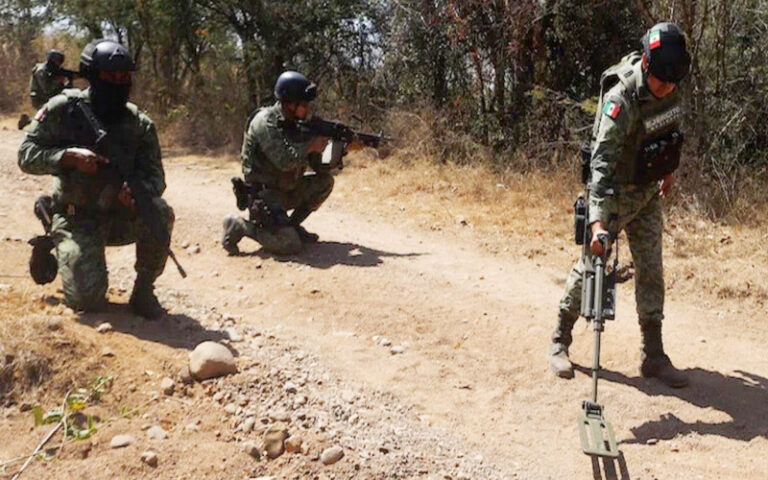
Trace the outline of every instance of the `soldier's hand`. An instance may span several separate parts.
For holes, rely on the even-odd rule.
[[[328,143],[329,139],[326,137],[315,137],[311,142],[308,148],[308,153],[322,153],[325,149]]]
[[[663,177],[660,183],[660,195],[663,197],[667,197],[670,193],[675,183],[675,178],[673,173],[669,173]]]
[[[130,188],[127,183],[124,182],[118,195],[118,201],[123,205],[128,208],[132,211],[136,211],[136,206],[134,197]]]
[[[69,168],[74,168],[83,173],[90,175],[92,175],[96,173],[101,165],[105,165],[109,163],[108,159],[86,148],[74,147],[66,150],[62,158],[62,166]]]
[[[594,255],[602,256],[605,252],[602,244],[598,238],[603,234],[607,235],[609,234],[605,229],[603,223],[598,221],[590,225],[591,230],[592,234],[591,238],[590,247],[591,250]]]

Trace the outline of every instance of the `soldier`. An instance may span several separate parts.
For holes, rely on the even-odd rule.
[[[642,347],[640,373],[645,377],[655,377],[665,384],[675,388],[687,386],[687,377],[673,365],[663,349],[661,330],[663,316],[664,284],[662,265],[662,238],[663,222],[661,197],[668,195],[674,183],[673,171],[677,166],[679,155],[671,161],[667,158],[641,158],[639,154],[644,147],[670,135],[678,135],[682,112],[677,86],[688,73],[690,62],[685,36],[675,24],[661,23],[651,28],[642,39],[643,52],[630,54],[603,75],[601,102],[593,128],[590,169],[591,175],[588,204],[592,236],[590,247],[593,254],[602,254],[602,247],[597,238],[600,233],[626,231],[635,267],[635,289],[638,316],[642,334]],[[579,315],[582,284],[582,265],[580,260],[573,268],[567,280],[565,293],[559,305],[559,316],[548,358],[550,369],[560,378],[573,378],[573,368],[568,356],[568,349],[572,340],[572,329]]]
[[[329,141],[326,137],[311,136],[294,130],[282,128],[281,123],[308,119],[311,114],[311,102],[316,98],[317,87],[301,74],[290,70],[280,75],[273,90],[278,101],[273,106],[260,109],[247,125],[241,155],[247,200],[245,202],[250,213],[249,220],[231,215],[225,218],[222,245],[229,254],[235,255],[239,253],[238,243],[244,235],[259,242],[265,250],[281,255],[297,254],[305,243],[315,243],[319,238],[300,225],[311,213],[319,208],[332,191],[334,183],[332,175],[321,167],[321,154]],[[305,174],[310,165],[315,173]],[[290,216],[286,215],[289,210],[293,210]]]
[[[38,64],[34,67],[30,83],[30,98],[35,109],[40,109],[52,97],[59,94],[66,88],[71,88],[71,80],[66,76],[60,74],[65,57],[62,53],[56,50],[50,50],[46,55],[46,62]]]
[[[168,254],[167,249],[151,232],[144,218],[137,218],[135,197],[123,178],[137,178],[150,195],[169,237],[174,221],[174,211],[160,197],[165,189],[164,172],[157,135],[152,121],[128,101],[135,64],[128,50],[117,42],[101,39],[87,45],[81,55],[80,71],[90,84],[87,90],[67,90],[52,99],[37,114],[19,150],[19,167],[29,174],[55,176],[51,233],[61,274],[66,304],[77,310],[87,311],[96,310],[105,305],[108,279],[105,258],[105,246],[136,244],[136,278],[129,304],[135,313],[147,318],[156,318],[165,313],[154,294],[154,281],[163,272]],[[98,121],[107,135],[95,146],[93,125]],[[117,184],[110,172],[119,172]]]

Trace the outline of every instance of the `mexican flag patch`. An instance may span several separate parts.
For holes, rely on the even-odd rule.
[[[649,48],[652,50],[661,46],[660,30],[652,30],[649,35]]]
[[[621,110],[621,106],[619,104],[609,101],[604,104],[603,113],[614,119],[618,116]]]

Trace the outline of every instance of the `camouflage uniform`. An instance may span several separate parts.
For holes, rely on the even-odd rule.
[[[84,120],[73,114],[73,105],[78,101],[90,102],[89,92],[72,89],[51,99],[44,109],[39,111],[19,150],[19,166],[26,173],[55,176],[54,193],[54,214],[52,231],[66,302],[72,308],[86,310],[97,308],[104,303],[108,282],[104,247],[136,243],[136,284],[152,284],[163,271],[167,258],[166,248],[158,243],[143,221],[117,202],[115,186],[106,183],[102,174],[88,175],[74,169],[63,169],[60,163],[67,147],[78,146],[91,147],[82,135]],[[158,208],[170,233],[174,222],[174,212],[160,196],[166,190],[160,149],[154,125],[135,105],[128,103],[128,113],[117,122],[107,125],[108,135],[100,145],[99,152],[123,175],[139,174]]]
[[[664,283],[662,263],[662,236],[663,226],[662,205],[657,181],[644,184],[633,183],[638,165],[638,152],[643,142],[665,131],[677,127],[683,115],[676,90],[662,99],[655,98],[648,89],[639,56],[635,54],[634,63],[626,62],[625,68],[618,72],[620,81],[603,96],[593,131],[590,194],[588,201],[590,220],[602,222],[606,229],[614,233],[624,230],[627,235],[635,269],[635,291],[639,321],[644,335],[644,355],[663,355],[660,334],[664,303]],[[572,269],[566,283],[565,293],[559,305],[559,324],[553,335],[553,349],[567,349],[571,342],[571,330],[580,313],[583,265],[580,259]]]
[[[33,70],[30,82],[30,98],[33,105],[36,109],[40,109],[44,105],[53,97],[61,93],[65,89],[65,85],[60,82],[58,77],[50,73],[46,67],[47,63],[40,63],[35,66]]]
[[[278,207],[285,211],[294,210],[294,216],[301,211],[306,215],[318,209],[330,194],[333,188],[334,180],[330,173],[305,173],[317,154],[308,154],[308,148],[314,137],[297,132],[287,131],[278,127],[278,122],[284,119],[281,105],[279,101],[273,106],[261,109],[252,119],[245,133],[241,155],[243,172],[246,183],[260,187],[256,195],[268,205]],[[243,235],[258,241],[267,251],[279,254],[294,254],[302,249],[301,239],[293,225],[268,229],[260,228],[252,214],[249,220],[237,217],[228,217],[225,221],[225,243],[236,245]]]

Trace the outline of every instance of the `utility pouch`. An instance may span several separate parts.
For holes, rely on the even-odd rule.
[[[582,184],[587,184],[589,180],[590,176],[591,158],[591,142],[583,142],[580,146],[580,154],[581,160],[580,164],[581,168],[581,178]]]
[[[639,152],[634,179],[634,183],[638,185],[642,185],[661,180],[666,175],[675,171],[679,165],[684,135],[682,131],[678,130],[674,130],[658,137],[648,140],[642,144]]]
[[[586,224],[587,218],[587,204],[583,194],[580,194],[574,203],[574,240],[577,245],[583,245],[585,240]]]
[[[245,183],[244,180],[238,177],[232,177],[231,180],[233,187],[233,192],[235,196],[236,200],[237,208],[241,211],[245,211],[248,207],[248,187]]]

